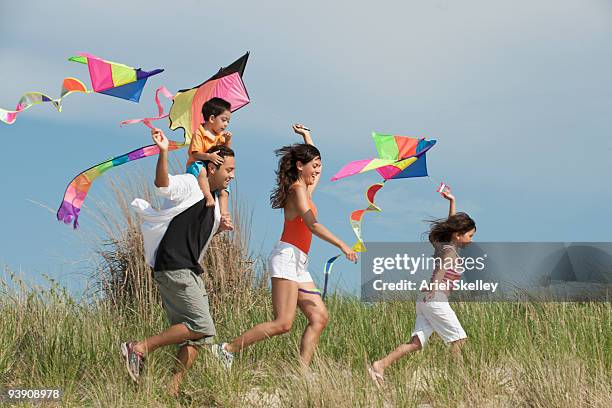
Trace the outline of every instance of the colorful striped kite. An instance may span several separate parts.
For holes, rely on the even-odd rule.
[[[379,157],[372,159],[354,161],[346,165],[335,175],[330,179],[333,181],[353,175],[373,170],[375,170],[386,180],[404,178],[427,176],[426,159],[425,153],[437,142],[433,140],[420,139],[402,136],[389,135],[379,134],[373,131],[372,136],[374,140]]]
[[[169,150],[176,150],[188,146],[191,140],[191,136],[201,121],[201,109],[203,104],[212,97],[220,97],[230,102],[232,112],[248,104],[250,100],[242,79],[248,57],[248,53],[227,67],[220,69],[218,73],[198,86],[187,90],[181,90],[174,97],[164,86],[157,89],[155,99],[158,109],[158,116],[154,117],[124,121],[122,124],[143,123],[149,128],[153,128],[151,121],[170,116],[170,129],[174,130],[180,128],[184,128],[184,142],[170,141]],[[155,145],[149,145],[100,163],[81,173],[72,180],[66,189],[62,203],[57,213],[58,220],[68,224],[72,223],[74,228],[78,228],[78,219],[82,205],[94,180],[105,172],[124,163],[159,154],[159,148]],[[169,114],[165,114],[159,99],[160,93],[173,101]]]
[[[92,85],[94,92],[100,93],[128,100],[135,102],[139,102],[140,96],[148,78],[164,71],[163,69],[155,69],[152,71],[145,71],[125,65],[119,63],[107,61],[87,53],[80,53],[76,56],[69,58],[69,61],[77,62],[88,65],[89,72]]]
[[[333,181],[353,175],[375,170],[383,177],[384,181],[370,186],[366,192],[366,198],[368,202],[368,207],[351,212],[350,219],[350,224],[357,238],[356,242],[352,248],[355,252],[365,252],[366,248],[363,242],[361,230],[362,217],[368,212],[379,212],[383,211],[374,203],[375,195],[383,187],[385,182],[392,179],[423,177],[428,175],[426,161],[426,152],[435,145],[436,140],[420,139],[402,136],[379,134],[373,131],[372,136],[375,143],[379,158],[355,161],[346,165],[330,179]],[[342,254],[329,258],[324,267],[324,288],[322,297],[325,298],[327,291],[328,281],[334,263]]]
[[[148,77],[161,73],[164,69],[156,69],[150,72],[137,69],[121,64],[104,60],[98,57],[85,53],[81,53],[68,59],[71,61],[88,65],[93,91],[87,89],[81,81],[75,78],[67,78],[63,80],[61,93],[59,98],[55,99],[39,92],[30,92],[22,95],[14,111],[5,110],[0,108],[0,120],[8,124],[14,124],[17,114],[37,104],[49,102],[60,112],[62,99],[73,92],[88,93],[97,92],[136,102],[138,102],[144,86]]]

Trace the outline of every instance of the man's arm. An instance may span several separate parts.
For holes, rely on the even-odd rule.
[[[158,147],[160,151],[158,158],[156,169],[156,174],[154,183],[156,187],[169,187],[168,164],[168,148],[169,142],[161,129],[155,129],[151,131],[152,138],[154,142]]]

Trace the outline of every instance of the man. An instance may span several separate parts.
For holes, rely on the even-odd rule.
[[[171,394],[176,395],[185,372],[194,362],[200,346],[211,343],[216,331],[209,309],[208,297],[201,276],[202,270],[200,262],[213,236],[219,232],[233,229],[230,220],[221,218],[217,197],[214,207],[207,207],[204,196],[195,177],[191,174],[168,175],[168,140],[160,129],[155,129],[150,133],[160,151],[157,163],[155,182],[158,194],[165,199],[160,210],[153,209],[149,203],[141,199],[135,199],[131,204],[144,220],[142,227],[146,260],[152,266],[165,311],[171,326],[161,333],[140,341],[130,341],[121,344],[121,350],[130,376],[138,384],[146,354],[162,346],[178,344],[177,362],[169,390]],[[223,158],[223,164],[206,163],[210,190],[217,191],[227,188],[228,184],[234,177],[234,151],[224,146],[217,146],[210,149]]]

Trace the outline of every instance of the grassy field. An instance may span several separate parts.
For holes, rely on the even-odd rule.
[[[9,289],[5,284],[0,299],[0,370],[2,386],[13,388],[61,388],[64,394],[60,406],[141,407],[171,406],[272,407],[388,407],[433,406],[483,407],[526,406],[559,407],[612,407],[611,384],[611,307],[608,303],[562,304],[463,303],[454,305],[469,337],[462,366],[453,362],[441,340],[434,336],[425,350],[387,370],[387,383],[380,392],[365,376],[365,362],[378,358],[409,337],[415,317],[414,305],[410,303],[386,303],[367,306],[354,299],[337,297],[329,300],[331,321],[322,338],[311,372],[303,373],[297,363],[299,337],[306,322],[300,316],[291,333],[253,346],[241,355],[230,372],[226,371],[204,350],[185,381],[183,394],[178,400],[168,397],[165,392],[175,349],[171,346],[150,355],[142,384],[136,387],[129,379],[119,353],[119,343],[123,340],[147,336],[166,328],[163,310],[154,304],[145,312],[107,302],[77,302],[57,286],[45,290],[22,287]],[[238,299],[230,294],[216,299],[213,311],[221,341],[230,338],[256,323],[272,317],[269,296],[265,289],[254,288]]]
[[[11,274],[0,275],[0,388],[60,388],[63,392],[61,403],[46,403],[42,406],[147,407],[183,406],[192,407],[490,407],[612,407],[611,357],[612,343],[611,303],[462,303],[453,305],[468,335],[463,364],[453,362],[444,343],[435,335],[424,350],[387,369],[385,387],[379,391],[367,376],[364,366],[408,340],[415,321],[415,306],[410,301],[367,305],[348,297],[329,297],[330,322],[323,334],[310,372],[303,372],[298,363],[298,343],[306,321],[299,315],[291,333],[254,345],[239,356],[230,372],[224,370],[207,350],[203,350],[183,385],[183,395],[176,400],[165,393],[176,349],[170,346],[150,354],[142,383],[138,387],[131,383],[120,355],[119,342],[141,338],[163,331],[167,325],[148,266],[144,262],[141,236],[128,204],[133,196],[152,197],[148,181],[142,178],[110,185],[116,196],[88,215],[99,218],[98,233],[91,246],[98,260],[91,274],[93,289],[77,300],[52,281],[46,289],[28,286]],[[216,236],[203,262],[206,283],[220,342],[231,338],[272,316],[267,277],[256,279],[256,258],[249,253],[250,231],[249,212],[242,206],[232,214],[237,230],[232,234]]]

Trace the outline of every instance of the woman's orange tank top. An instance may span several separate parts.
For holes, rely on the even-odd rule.
[[[297,216],[292,220],[287,220],[285,217],[283,231],[280,240],[283,242],[291,244],[300,249],[304,253],[308,254],[311,245],[312,237],[312,232],[309,230],[301,216]],[[308,201],[310,209],[316,217],[317,214],[317,208],[313,202],[309,197]]]

